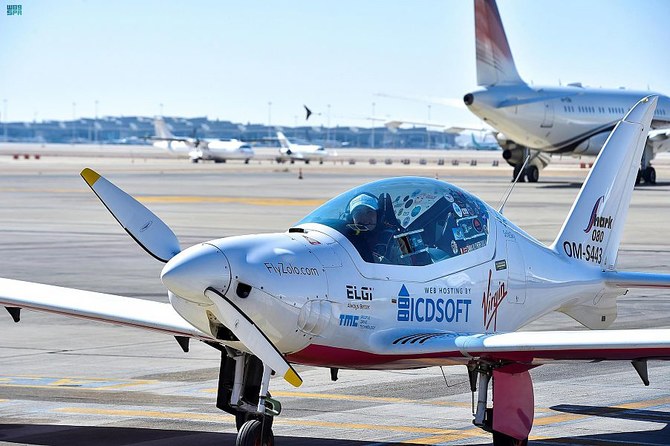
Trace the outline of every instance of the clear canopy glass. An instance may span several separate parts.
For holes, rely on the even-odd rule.
[[[297,224],[319,223],[339,231],[352,243],[365,262],[420,266],[439,262],[471,252],[486,246],[489,232],[489,215],[487,207],[481,200],[457,187],[445,182],[421,177],[401,177],[382,180],[357,187],[332,199],[311,213]]]

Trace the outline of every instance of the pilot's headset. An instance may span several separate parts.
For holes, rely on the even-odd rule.
[[[377,225],[379,208],[378,201],[375,197],[367,194],[360,194],[352,199],[349,204],[349,212],[351,216],[352,222],[349,227],[358,232],[373,231]]]

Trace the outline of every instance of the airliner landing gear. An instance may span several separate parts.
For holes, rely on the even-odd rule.
[[[649,166],[642,170],[642,177],[647,184],[655,184],[656,182],[656,173],[654,167],[650,166]]]
[[[268,389],[272,370],[266,366],[256,356],[228,349],[222,353],[216,407],[235,416],[238,433],[235,446],[274,446],[274,437],[272,431],[273,418],[281,413],[281,405],[278,401],[271,398]]]
[[[648,140],[642,155],[641,164],[641,168],[636,179],[636,185],[640,184],[640,179],[643,179],[645,183],[651,185],[656,184],[656,173],[655,168],[651,166],[650,162],[654,157],[654,152],[653,147]]]
[[[474,415],[473,424],[492,434],[494,446],[526,446],[528,442],[528,436],[532,426],[534,411],[534,402],[532,384],[528,371],[522,365],[500,366],[483,362],[472,362],[468,367],[472,395],[479,390],[476,405],[473,409]],[[488,384],[493,380],[493,400],[498,402],[491,408],[487,407]]]
[[[515,181],[517,177],[519,177],[518,181],[519,182],[525,182],[525,178],[526,174],[525,171],[519,176],[520,171],[521,171],[522,164],[516,164],[518,165],[514,165],[513,171],[512,182],[514,182]]]
[[[643,169],[639,169],[636,178],[635,185],[640,185],[643,179],[646,184],[656,184],[656,172],[653,166],[649,166]]]
[[[529,183],[534,183],[538,182],[539,178],[539,169],[534,165],[529,165],[525,170],[525,174],[527,179]]]

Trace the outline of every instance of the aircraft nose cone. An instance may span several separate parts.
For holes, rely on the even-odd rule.
[[[210,287],[214,288],[223,294],[227,292],[230,285],[231,277],[229,262],[223,252],[213,245],[207,243],[203,243],[186,249],[172,258],[164,267],[161,274],[161,279],[164,285],[173,293],[183,298],[196,303],[211,303],[204,295],[205,290]]]

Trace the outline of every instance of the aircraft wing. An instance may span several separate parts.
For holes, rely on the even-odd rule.
[[[660,129],[655,129],[650,131],[648,135],[648,143],[651,144],[654,152],[665,152],[670,151],[670,128],[664,128]]]
[[[455,342],[461,352],[468,356],[477,357],[489,357],[499,360],[507,360],[526,363],[541,363],[556,360],[609,360],[670,359],[670,329],[648,329],[640,330],[542,331],[537,332],[525,331],[501,334],[473,335],[457,338]]]
[[[441,129],[445,128],[444,123],[440,123],[423,121],[409,120],[404,120],[398,119],[396,120],[392,120],[384,122],[384,126],[391,130],[396,130],[403,125],[409,125],[427,127],[437,128]]]
[[[197,329],[181,317],[170,304],[114,295],[8,279],[0,278],[0,306],[11,308],[22,308],[47,312],[156,331],[176,336],[191,337],[209,341],[216,341],[213,337]]]
[[[487,334],[461,334],[443,331],[425,332],[409,331],[401,332],[396,330],[379,334],[375,340],[374,345],[386,354],[399,358],[411,358],[421,362],[425,359],[453,358],[460,356],[465,359],[474,358],[488,358],[494,361],[502,360],[511,362],[537,365],[554,361],[580,360],[585,361],[612,360],[670,359],[670,329],[643,329],[635,330],[524,331],[507,333]]]

